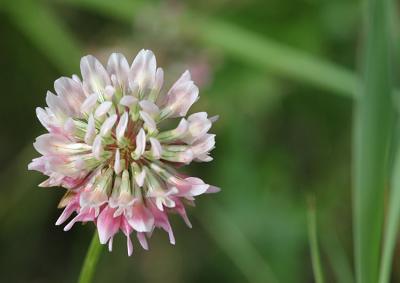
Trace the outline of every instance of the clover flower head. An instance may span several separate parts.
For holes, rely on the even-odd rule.
[[[165,230],[169,235],[170,242],[174,245],[175,241],[168,215],[171,211],[180,214],[188,226],[191,226],[185,211],[184,203],[192,204],[196,196],[206,193],[218,192],[219,188],[204,183],[201,179],[180,174],[176,169],[193,161],[202,162],[211,161],[210,152],[215,146],[215,135],[208,133],[216,117],[209,118],[205,111],[186,116],[190,108],[199,98],[199,90],[192,80],[189,71],[184,72],[166,93],[162,95],[163,77],[163,70],[156,65],[156,58],[151,50],[141,50],[130,66],[123,55],[114,52],[109,58],[106,68],[94,57],[90,55],[82,58],[80,64],[82,79],[75,75],[71,78],[63,77],[55,81],[54,86],[56,94],[48,91],[46,99],[47,107],[36,109],[37,117],[48,132],[38,137],[33,146],[43,156],[33,159],[27,168],[41,172],[49,178],[39,185],[43,187],[60,186],[66,188],[67,192],[58,205],[64,209],[55,225],[59,225],[69,220],[63,230],[69,230],[77,222],[94,222],[97,227],[100,243],[107,244],[112,251],[113,238],[120,230],[126,235],[128,255],[132,255],[133,249],[130,235],[135,232],[139,242],[144,249],[148,249],[147,239],[156,227]],[[177,124],[168,130],[169,120]]]

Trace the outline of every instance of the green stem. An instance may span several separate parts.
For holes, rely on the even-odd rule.
[[[79,278],[78,283],[91,283],[93,278],[96,267],[101,254],[102,249],[102,245],[100,244],[97,232],[96,230],[95,232],[92,239],[83,264],[81,270]]]
[[[321,262],[317,236],[317,219],[316,214],[315,201],[314,197],[308,197],[308,209],[307,214],[308,230],[309,242],[311,257],[314,276],[316,283],[323,283],[324,279]]]

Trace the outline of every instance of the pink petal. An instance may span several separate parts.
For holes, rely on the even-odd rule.
[[[177,197],[173,197],[174,203],[175,201],[175,207],[171,210],[173,210],[179,213],[186,224],[189,228],[192,228],[192,225],[190,221],[187,216],[185,208],[182,202]]]
[[[120,217],[114,218],[113,215],[115,211],[115,209],[111,208],[107,205],[101,212],[98,217],[97,220],[97,227],[99,235],[100,243],[104,244],[112,237],[117,233],[120,227],[121,219]]]
[[[170,241],[171,244],[175,244],[175,240],[171,225],[170,224],[166,212],[162,211],[160,211],[150,200],[148,203],[151,210],[154,216],[155,221],[154,224],[156,227],[160,227],[168,233]]]
[[[60,216],[57,220],[55,224],[56,225],[60,225],[63,223],[71,216],[73,212],[78,211],[79,207],[80,207],[78,202],[76,201],[72,201],[74,202],[69,203],[65,208]]]
[[[143,249],[148,250],[148,245],[145,233],[139,232],[137,233],[137,237]]]
[[[65,77],[61,77],[55,81],[54,86],[56,92],[62,100],[68,107],[68,108],[74,116],[80,116],[80,107],[84,100],[85,100],[86,96],[83,90],[81,83],[69,78]]]
[[[133,205],[132,210],[132,217],[128,218],[128,221],[132,228],[138,232],[148,232],[152,230],[154,225],[154,217],[150,210],[140,203]]]

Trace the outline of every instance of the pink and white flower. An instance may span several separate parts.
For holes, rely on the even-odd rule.
[[[75,75],[70,78],[63,77],[57,80],[54,85],[56,95],[48,91],[46,99],[47,107],[37,108],[36,113],[39,120],[48,132],[35,140],[34,147],[43,156],[33,159],[27,168],[41,172],[49,178],[39,185],[44,187],[61,186],[68,191],[59,204],[65,209],[55,224],[60,225],[72,217],[63,230],[69,230],[77,222],[94,222],[97,226],[100,242],[108,245],[111,251],[115,234],[121,231],[126,235],[128,255],[132,255],[133,249],[130,234],[136,232],[138,241],[144,249],[148,248],[147,239],[156,227],[166,230],[173,245],[175,240],[168,217],[170,212],[180,214],[189,227],[192,227],[186,213],[184,203],[192,204],[196,196],[206,193],[218,192],[219,188],[205,184],[201,179],[180,175],[176,169],[193,161],[204,162],[211,161],[210,152],[215,147],[215,135],[208,133],[216,117],[209,118],[206,112],[195,113],[185,118],[190,108],[199,98],[199,90],[192,80],[189,71],[184,72],[168,91],[162,96],[163,70],[157,67],[155,55],[149,50],[141,50],[130,67],[124,55],[114,53],[110,56],[106,68],[92,55],[83,57],[80,64],[82,79]],[[179,118],[174,129],[163,129],[160,123],[169,118]]]

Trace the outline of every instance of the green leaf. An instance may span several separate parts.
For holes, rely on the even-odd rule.
[[[354,170],[353,213],[356,280],[360,283],[375,283],[378,279],[378,270],[380,255],[380,246],[383,216],[383,199],[388,168],[388,155],[389,143],[391,139],[393,111],[391,103],[391,95],[392,87],[390,65],[389,20],[390,16],[388,4],[390,0],[366,0],[365,27],[364,33],[365,41],[365,51],[363,55],[363,77],[361,94],[356,101],[354,127]]]

